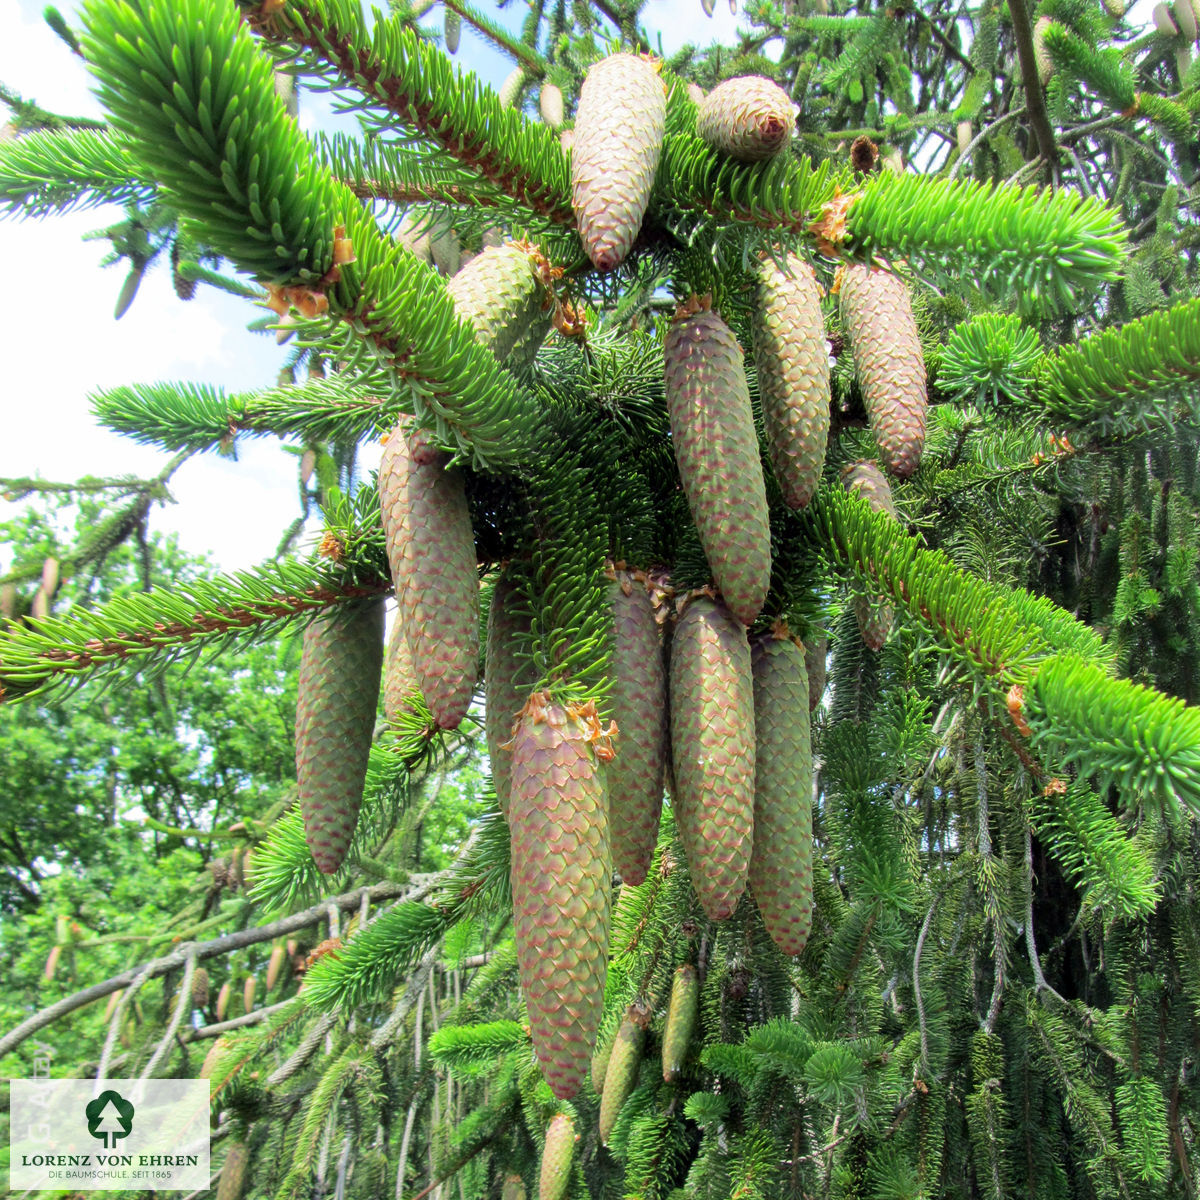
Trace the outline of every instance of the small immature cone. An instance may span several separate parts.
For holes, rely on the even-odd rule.
[[[662,1040],[662,1061],[664,1082],[675,1082],[681,1077],[684,1063],[694,1034],[699,1012],[700,984],[696,968],[688,963],[677,968],[674,975]]]
[[[574,1097],[587,1074],[603,1009],[611,904],[611,858],[604,777],[593,745],[600,732],[593,706],[563,707],[542,691],[530,697],[518,719],[513,737],[508,818],[511,832],[511,878],[519,974],[528,1012],[534,1049],[546,1081],[560,1099]]]
[[[607,1146],[618,1116],[633,1089],[641,1062],[649,1014],[635,1004],[627,1010],[617,1031],[605,1077],[598,1124],[601,1144]]]
[[[221,1171],[215,1200],[241,1200],[245,1187],[246,1177],[249,1164],[249,1151],[245,1142],[238,1138],[229,1147]]]
[[[664,349],[665,389],[673,446],[683,486],[702,547],[724,601],[743,624],[752,624],[762,607],[770,584],[771,552],[768,508],[741,349],[733,333],[718,314],[695,300],[682,308],[666,334]]]
[[[409,423],[403,420],[393,431],[383,451],[378,477],[385,539],[400,612],[397,617],[405,630],[420,691],[440,728],[455,729],[468,709],[476,682],[479,641],[479,602],[474,539],[462,476],[458,469],[446,469],[447,455],[433,448],[423,431],[408,437]]]
[[[904,282],[887,270],[862,264],[845,266],[840,291],[842,314],[850,339],[854,362],[871,425],[885,469],[902,479],[911,476],[919,465],[925,438],[927,412],[926,371],[909,293]]]
[[[203,967],[197,967],[193,974],[191,989],[191,1002],[194,1008],[204,1008],[208,1005],[210,989],[210,983],[208,971]]]
[[[502,1187],[501,1200],[526,1200],[526,1191],[524,1183],[521,1177],[514,1173],[510,1173],[505,1179]]]
[[[726,80],[719,84],[700,102],[697,118],[697,134],[716,150],[744,162],[764,161],[784,151],[789,144],[795,125],[795,108],[788,94],[773,81],[760,76],[746,76]]]
[[[229,1043],[224,1037],[220,1037],[215,1040],[205,1056],[199,1072],[198,1078],[203,1079],[211,1078],[218,1062],[229,1049]]]
[[[897,515],[889,484],[876,463],[862,459],[843,468],[842,481],[847,490],[863,496],[878,511],[883,511],[896,520]],[[894,609],[890,600],[882,595],[874,597],[861,595],[854,601],[856,616],[864,643],[873,651],[881,650],[890,632],[894,617]]]
[[[660,633],[653,605],[643,577],[625,570],[617,570],[610,591],[614,623],[612,647],[613,676],[612,709],[619,733],[617,755],[608,768],[609,806],[614,868],[625,882],[636,886],[645,880],[657,840],[664,784],[664,772],[669,732],[667,714],[667,678]]]
[[[257,984],[255,976],[249,976],[244,980],[243,991],[243,1006],[244,1012],[248,1014],[253,1010],[254,1006]]]
[[[488,617],[485,658],[485,730],[494,788],[501,811],[507,819],[509,802],[512,749],[508,744],[513,734],[514,723],[528,696],[529,686],[522,690],[521,681],[525,668],[516,653],[516,640],[520,630],[513,585],[502,575],[494,587]]]
[[[670,683],[672,757],[676,787],[673,796],[676,820],[688,862],[691,880],[707,916],[716,922],[732,915],[745,888],[754,839],[755,726],[750,654],[745,630],[726,608],[704,595],[692,599],[677,622],[672,643]]]
[[[62,949],[61,945],[54,945],[49,952],[44,968],[44,979],[48,981],[52,980],[56,972],[59,961],[61,957]]]
[[[785,501],[793,509],[805,508],[818,488],[824,462],[830,419],[830,375],[828,349],[820,303],[821,289],[809,264],[795,253],[787,255],[783,271],[770,256],[764,257],[759,274],[759,292],[754,323],[754,351],[770,460]]]
[[[545,258],[525,243],[508,242],[500,246],[486,248],[456,273],[447,286],[457,314],[474,327],[477,341],[491,350],[498,360],[509,365],[527,365],[533,359],[550,329],[554,306],[543,277],[550,270]]]
[[[616,1038],[616,1031],[612,1030],[606,1039],[597,1043],[591,1062],[591,1081],[593,1089],[597,1095],[602,1095],[608,1066]]]
[[[825,633],[812,637],[804,643],[804,653],[808,679],[809,713],[814,712],[819,705],[825,691],[827,670],[828,639]]]
[[[808,675],[803,650],[788,637],[768,634],[756,641],[752,649],[756,742],[755,805],[755,840],[749,875],[750,887],[771,938],[784,954],[792,956],[802,953],[811,930],[813,898],[812,813],[812,756],[809,721]]]
[[[545,1135],[539,1182],[539,1200],[566,1200],[570,1183],[576,1137],[573,1121],[570,1116],[560,1112],[552,1118]]]
[[[219,990],[216,1005],[215,1015],[218,1022],[224,1021],[227,1015],[229,1003],[232,991],[232,986],[230,982],[226,981]]]
[[[277,944],[272,949],[268,964],[266,975],[266,990],[268,994],[273,990],[280,977],[283,966],[287,959],[287,950],[283,944]]]
[[[635,54],[616,53],[596,63],[587,71],[577,107],[572,154],[572,203],[581,240],[594,266],[601,271],[611,271],[625,259],[638,233],[648,204],[662,149],[666,117],[666,93],[656,67],[648,60]]]
[[[384,679],[384,715],[389,724],[397,724],[404,713],[411,710],[412,699],[420,693],[410,650],[401,619],[398,614],[393,623],[385,656]]]
[[[564,122],[564,105],[562,92],[559,88],[552,84],[547,83],[542,86],[539,93],[539,112],[544,123],[552,130],[558,130]]]
[[[356,827],[372,739],[383,653],[383,604],[377,599],[353,602],[317,618],[305,629],[299,674],[295,734],[297,781],[307,843],[320,872],[334,873],[344,860]]]
[[[444,34],[446,51],[451,55],[456,54],[459,48],[461,37],[461,17],[459,13],[447,6],[444,13]]]
[[[523,67],[516,67],[507,75],[501,85],[498,95],[500,105],[506,108],[514,106],[526,79]]]

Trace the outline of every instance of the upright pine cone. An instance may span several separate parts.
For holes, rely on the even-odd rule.
[[[759,274],[759,292],[754,325],[754,351],[770,460],[785,501],[793,510],[807,506],[820,482],[830,421],[830,376],[828,350],[820,304],[821,289],[810,266],[802,257],[793,253],[787,255],[783,271],[770,256],[764,257]]]
[[[760,76],[746,76],[724,80],[698,102],[697,132],[702,139],[719,151],[743,162],[758,162],[772,157],[787,149],[795,124],[795,108],[788,94],[771,80]]]
[[[191,1004],[197,1008],[204,1008],[208,1005],[210,990],[210,980],[208,970],[203,967],[197,967],[193,973],[191,989]]]
[[[748,879],[770,937],[786,956],[802,953],[811,929],[813,896],[812,813],[813,768],[809,721],[808,677],[803,650],[787,637],[767,634],[752,646],[756,744],[754,847]]]
[[[545,1135],[539,1182],[539,1200],[566,1200],[570,1183],[576,1137],[572,1118],[564,1113],[558,1113],[552,1118]]]
[[[526,243],[508,242],[498,247],[487,247],[457,272],[446,286],[458,315],[474,327],[477,341],[490,349],[499,361],[519,365],[529,365],[550,330],[554,302],[547,285],[550,269],[545,257]],[[518,363],[516,352],[519,347],[522,354]]]
[[[876,511],[883,511],[896,520],[897,515],[889,484],[876,463],[867,459],[849,464],[843,469],[842,480],[847,490],[862,495]],[[886,596],[859,595],[855,600],[855,611],[863,641],[873,651],[879,651],[886,641],[894,619],[894,607]]]
[[[694,1034],[699,1012],[700,984],[696,968],[689,964],[684,964],[675,970],[662,1039],[662,1061],[664,1082],[675,1082],[681,1077],[684,1063]]]
[[[900,279],[884,269],[853,263],[844,268],[840,290],[842,315],[849,335],[854,362],[872,428],[886,469],[900,478],[910,477],[919,465],[925,438],[927,400],[925,367],[908,289]]]
[[[432,447],[423,431],[407,436],[411,424],[403,420],[393,431],[383,451],[378,477],[384,529],[392,575],[400,610],[397,618],[405,630],[420,691],[440,728],[456,728],[469,706],[476,681],[479,640],[479,601],[474,540],[462,477],[458,470],[445,468],[448,456]]]
[[[645,880],[657,840],[662,799],[668,734],[666,669],[658,624],[644,578],[639,573],[617,570],[610,592],[614,619],[612,711],[619,732],[618,751],[608,771],[609,807],[614,867],[624,882],[637,885]]]
[[[641,1061],[649,1013],[640,1005],[630,1005],[619,1026],[613,1045],[604,1080],[598,1127],[601,1144],[607,1146],[618,1116],[635,1085]]]
[[[572,178],[572,203],[585,249],[597,270],[611,271],[625,259],[641,227],[662,150],[666,115],[665,87],[654,64],[644,57],[620,52],[599,61],[589,69],[581,89],[576,116],[571,160]]]
[[[357,822],[373,733],[383,653],[383,602],[374,599],[347,605],[340,610],[317,617],[305,630],[299,673],[295,735],[296,765],[299,797],[308,845],[320,872],[333,873],[339,868],[349,847]]]
[[[517,615],[514,611],[514,587],[504,575],[496,581],[488,616],[485,658],[485,730],[494,788],[501,811],[508,818],[512,748],[508,744],[513,734],[514,723],[526,700],[529,687],[521,688],[523,666],[516,654],[516,638],[520,630]]]
[[[249,1150],[244,1140],[237,1139],[230,1144],[221,1170],[215,1200],[241,1200],[244,1191],[249,1162]]]
[[[520,713],[513,737],[508,819],[511,831],[511,872],[515,936],[522,989],[525,995],[534,1048],[545,1077],[559,1099],[575,1095],[587,1073],[603,1008],[610,916],[611,860],[604,779],[593,746],[600,728],[593,708],[564,707],[542,692],[533,694]]]
[[[397,614],[390,633],[385,657],[384,680],[384,712],[386,720],[391,724],[397,724],[404,712],[411,710],[411,701],[420,691],[402,621]]]
[[[672,643],[670,685],[672,754],[676,787],[673,796],[676,821],[688,860],[691,879],[706,914],[713,921],[731,916],[746,885],[754,837],[755,726],[750,652],[745,631],[725,607],[702,595],[691,600],[677,623]]]
[[[768,509],[741,350],[732,332],[718,314],[694,299],[681,309],[667,333],[664,346],[665,386],[674,450],[682,482],[706,558],[725,603],[743,624],[750,625],[760,612],[770,584],[771,554]]]

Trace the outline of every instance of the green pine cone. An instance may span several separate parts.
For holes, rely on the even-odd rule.
[[[494,788],[501,811],[507,819],[509,802],[512,749],[506,745],[512,737],[514,723],[526,700],[531,680],[522,688],[523,664],[515,654],[519,624],[514,608],[514,589],[508,579],[503,576],[497,580],[492,596],[488,618],[485,657],[485,730]]]
[[[677,623],[671,649],[670,696],[672,755],[676,787],[673,796],[676,822],[688,861],[691,880],[708,918],[720,921],[732,915],[745,888],[753,844],[755,727],[750,652],[745,631],[724,606],[700,595],[689,603]]]
[[[240,1200],[244,1192],[249,1162],[249,1151],[245,1142],[239,1138],[229,1145],[221,1170],[215,1200]]]
[[[724,80],[698,102],[697,134],[715,149],[743,162],[756,162],[771,158],[787,149],[795,126],[795,108],[788,94],[774,82],[762,76],[745,76]]]
[[[759,293],[754,326],[754,352],[770,460],[786,504],[795,510],[807,506],[820,483],[830,422],[830,376],[828,348],[820,305],[821,289],[809,264],[797,254],[788,254],[783,271],[770,256],[763,259],[759,274]]]
[[[771,578],[771,548],[767,501],[741,350],[732,332],[717,313],[691,302],[680,311],[667,333],[664,348],[665,386],[673,446],[683,486],[704,552],[725,603],[743,624],[751,625],[763,606]]]
[[[526,1191],[524,1183],[520,1175],[511,1172],[505,1178],[502,1189],[501,1200],[526,1200]]]
[[[866,498],[873,508],[886,513],[896,520],[897,515],[889,484],[876,463],[864,459],[843,467],[842,480],[845,488]],[[894,608],[891,601],[883,596],[859,595],[853,603],[863,642],[873,651],[881,650],[890,632],[894,618]]]
[[[404,713],[411,710],[412,700],[420,691],[402,621],[397,614],[390,631],[385,659],[384,678],[384,711],[386,720],[391,724],[396,724]]]
[[[622,1020],[615,1037],[604,1081],[599,1117],[599,1135],[601,1144],[607,1146],[618,1116],[635,1085],[641,1061],[646,1032],[647,1016],[643,1009],[636,1005],[630,1006]]]
[[[602,1095],[608,1066],[615,1042],[616,1029],[613,1029],[605,1040],[598,1041],[591,1060],[591,1082],[594,1091],[598,1096]]]
[[[539,1200],[566,1200],[570,1184],[576,1137],[572,1118],[564,1113],[558,1113],[552,1118],[545,1135],[539,1182]]]
[[[342,609],[318,616],[305,630],[299,673],[295,735],[297,781],[307,843],[319,870],[328,874],[339,869],[352,840],[360,807],[374,726],[383,654],[383,604],[379,599],[347,604]]]
[[[886,470],[902,479],[911,476],[919,465],[925,438],[927,410],[926,375],[922,352],[908,289],[898,277],[883,269],[860,264],[845,266],[840,290],[842,314],[851,343],[854,362],[871,425]]]
[[[420,691],[440,728],[455,729],[468,709],[476,681],[479,646],[479,599],[474,540],[462,476],[458,470],[445,468],[449,456],[432,448],[423,432],[408,438],[409,422],[404,419],[394,429],[384,449],[378,476],[385,539],[399,608],[398,616],[406,635]]]
[[[588,1073],[603,1006],[610,918],[611,862],[605,784],[592,744],[598,724],[592,708],[577,710],[555,704],[545,692],[532,695],[519,716],[513,738],[508,819],[511,831],[511,878],[518,963],[535,1053],[548,1084],[561,1100],[574,1096]]]
[[[444,13],[444,34],[446,51],[451,55],[456,54],[460,45],[461,35],[461,17],[458,12],[446,6]]]
[[[578,101],[571,158],[572,202],[582,243],[594,266],[601,271],[612,271],[624,260],[638,234],[648,203],[662,148],[666,116],[666,90],[654,64],[644,57],[620,52],[594,63],[588,70]]]
[[[748,881],[771,938],[784,954],[792,956],[802,953],[811,929],[813,902],[812,800],[813,769],[809,719],[809,686],[804,651],[789,638],[767,634],[755,642],[751,655],[754,691],[756,745],[754,848]]]
[[[618,569],[611,591],[614,622],[612,712],[618,728],[617,753],[608,770],[609,806],[614,868],[626,884],[639,885],[645,880],[657,840],[664,785],[664,770],[668,735],[666,670],[660,631],[644,578],[636,573]]]
[[[698,972],[694,966],[686,964],[677,968],[674,974],[662,1040],[662,1054],[663,1076],[665,1082],[675,1082],[681,1077],[684,1063],[695,1031],[699,1013],[700,987]]]
[[[446,286],[458,315],[474,327],[477,342],[490,348],[499,362],[526,367],[533,359],[549,331],[553,313],[553,301],[542,279],[549,269],[544,256],[525,243],[508,242],[498,247],[487,247],[459,270]]]

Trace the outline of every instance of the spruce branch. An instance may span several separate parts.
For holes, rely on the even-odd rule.
[[[548,65],[544,57],[531,47],[478,10],[460,0],[444,0],[446,7],[456,13],[513,59],[531,76],[538,79],[545,78]]]
[[[94,0],[88,5],[86,48],[104,100],[142,168],[171,192],[177,208],[203,231],[206,241],[241,268],[278,287],[280,310],[293,302],[311,317],[326,309],[354,333],[421,420],[479,462],[517,462],[538,439],[538,415],[456,311],[438,274],[380,232],[369,211],[320,164],[274,89],[273,68],[240,21],[233,0],[190,0],[138,9],[120,0]],[[412,33],[387,26],[402,41]],[[384,22],[375,31],[386,41]]]
[[[140,176],[123,142],[109,131],[89,130],[42,130],[0,143],[0,207],[11,213],[35,217],[105,204],[147,204],[155,198],[155,186]]]
[[[277,45],[310,53],[313,67],[335,71],[338,84],[362,89],[358,100],[382,108],[386,125],[397,123],[421,135],[539,216],[573,226],[565,158],[555,136],[549,130],[500,105],[499,98],[471,73],[459,73],[444,54],[422,42],[414,31],[396,19],[379,21],[368,31],[359,8],[348,0],[296,0],[267,18],[259,20],[254,0],[242,0],[259,34]]]
[[[348,584],[320,565],[295,561],[264,565],[255,572],[245,572],[117,597],[98,610],[77,609],[62,618],[46,617],[0,628],[0,700],[15,700],[42,693],[52,687],[81,683],[86,677],[126,669],[143,670],[152,663],[163,668],[190,647],[222,645],[231,636],[267,639],[296,617],[357,598],[383,594],[390,590],[390,580]]]

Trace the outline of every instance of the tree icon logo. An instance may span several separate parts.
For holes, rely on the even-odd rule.
[[[117,1139],[127,1137],[131,1131],[135,1110],[134,1105],[114,1090],[110,1089],[101,1093],[86,1105],[85,1112],[89,1132],[93,1137],[103,1140],[106,1149],[113,1149]]]

